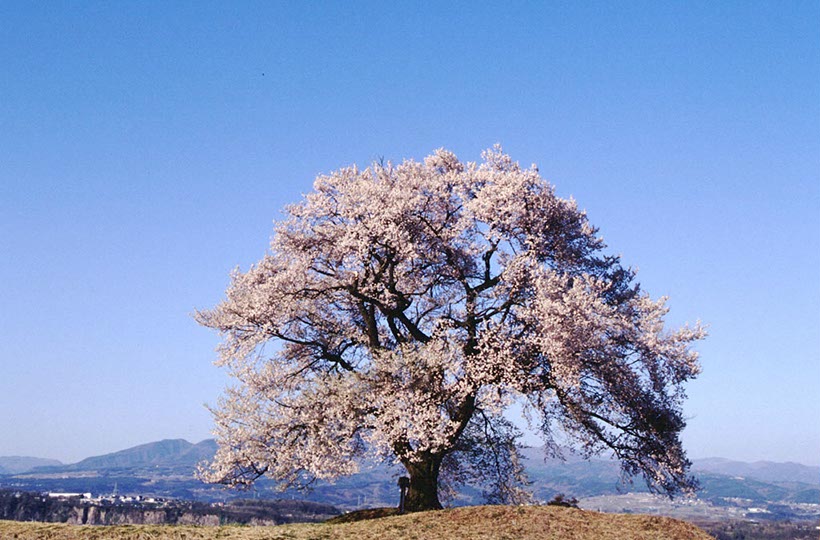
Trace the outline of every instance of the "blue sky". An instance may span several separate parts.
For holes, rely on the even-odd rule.
[[[702,319],[712,335],[701,346],[703,374],[689,386],[685,440],[691,456],[820,463],[820,118],[820,6],[817,2],[441,3],[61,2],[45,3],[5,2],[0,4],[0,405],[0,455],[34,455],[70,461],[162,438],[206,439],[212,423],[203,403],[215,403],[228,377],[211,363],[218,337],[196,326],[189,313],[218,303],[233,267],[246,268],[264,254],[273,224],[283,206],[310,190],[314,176],[354,162],[424,156],[443,145],[470,161],[497,141],[522,164],[536,163],[562,196],[575,196],[615,252],[640,269],[639,280],[653,296],[670,295],[672,325]]]

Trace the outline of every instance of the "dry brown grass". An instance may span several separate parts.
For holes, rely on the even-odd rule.
[[[624,539],[657,540],[696,540],[713,538],[694,525],[669,518],[639,515],[604,514],[571,508],[540,506],[520,507],[485,506],[459,508],[433,512],[425,512],[350,523],[295,524],[272,527],[211,527],[134,525],[130,526],[76,526],[60,524],[9,522],[0,521],[0,539],[5,540],[221,540],[306,540],[310,539],[347,540],[424,540],[428,539],[449,540],[475,539],[480,540],[620,540]]]

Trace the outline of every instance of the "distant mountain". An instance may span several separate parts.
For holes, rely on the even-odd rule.
[[[692,470],[735,477],[748,478],[768,482],[799,482],[807,484],[820,484],[820,467],[813,467],[791,462],[781,463],[766,461],[761,461],[750,463],[729,460],[724,458],[707,458],[694,460]]]
[[[92,471],[110,473],[127,471],[133,474],[146,473],[150,471],[191,476],[199,462],[212,459],[217,447],[216,443],[212,438],[193,444],[183,439],[173,439],[148,443],[116,452],[99,456],[90,457],[73,464],[39,468],[36,472],[49,473]]]
[[[212,461],[217,450],[218,446],[214,439],[206,439],[194,445],[180,457],[180,464],[194,467],[205,461]]]
[[[166,473],[185,474],[192,473],[200,462],[212,460],[218,445],[213,439],[207,439],[195,444],[183,439],[170,439],[140,445],[113,453],[87,458],[74,464],[64,465],[58,461],[27,457],[0,457],[0,474],[21,474],[42,466],[39,472],[71,472],[88,471],[107,472],[126,469],[147,471],[161,469]],[[542,448],[532,447],[523,450],[527,469],[532,479],[545,480],[552,484],[566,485],[568,491],[584,492],[605,489],[619,483],[620,471],[617,462],[603,459],[584,460],[570,454],[566,460],[544,459]],[[702,473],[752,479],[764,482],[795,482],[820,485],[820,468],[791,462],[781,463],[766,461],[750,463],[719,458],[694,459],[693,472],[697,475]]]
[[[0,457],[0,474],[19,474],[28,472],[38,467],[47,466],[59,466],[63,464],[57,460],[23,456],[8,456],[6,457]]]
[[[218,446],[211,438],[195,444],[180,439],[145,444],[106,455],[91,457],[70,465],[48,466],[0,477],[0,486],[23,488],[33,491],[51,491],[136,494],[206,501],[222,501],[248,496],[236,491],[203,483],[194,477],[196,465],[212,459]],[[732,504],[741,499],[757,505],[811,503],[820,503],[820,482],[818,468],[791,463],[745,463],[716,458],[696,461],[693,469],[701,484],[700,499],[718,505]],[[604,459],[584,460],[570,454],[566,460],[545,459],[541,448],[526,448],[524,452],[524,463],[531,481],[531,488],[537,500],[550,501],[557,493],[582,498],[649,491],[640,477],[631,484],[622,483],[619,463]],[[332,482],[316,482],[311,492],[276,491],[274,482],[261,478],[254,487],[255,496],[262,498],[291,498],[331,504],[344,509],[360,508],[364,506],[389,506],[396,503],[398,494],[396,482],[402,468],[376,464],[363,466],[360,473]],[[465,486],[451,503],[456,506],[478,504],[483,501],[481,487]]]
[[[172,463],[187,452],[193,445],[188,441],[181,439],[174,439],[149,443],[109,454],[87,458],[75,464],[66,466],[65,470],[87,470],[116,469],[142,467]]]
[[[597,459],[585,460],[571,454],[566,455],[566,459],[545,458],[543,448],[533,447],[523,449],[524,464],[536,498],[543,500],[549,500],[558,493],[580,497],[596,495],[604,493],[616,493],[621,489],[632,491],[647,491],[641,482],[637,482],[632,486],[622,484],[619,464],[613,460]]]

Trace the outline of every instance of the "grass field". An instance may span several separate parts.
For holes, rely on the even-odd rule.
[[[409,540],[437,539],[444,540],[480,539],[505,540],[555,540],[562,539],[601,540],[644,539],[670,540],[709,539],[709,535],[689,523],[662,517],[637,515],[605,514],[570,508],[543,506],[509,507],[503,506],[460,507],[436,512],[426,512],[341,524],[295,524],[272,527],[243,527],[239,526],[209,527],[135,525],[125,526],[83,526],[58,524],[0,521],[0,538],[4,540],[196,540],[305,540],[309,539],[368,540],[384,539]]]

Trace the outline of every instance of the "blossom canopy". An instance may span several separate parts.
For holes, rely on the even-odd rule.
[[[247,272],[234,272],[225,300],[211,310],[197,312],[197,321],[222,333],[219,362],[238,380],[214,410],[219,451],[205,476],[214,481],[243,485],[267,474],[287,487],[354,473],[364,457],[397,459],[409,472],[408,509],[440,508],[439,490],[479,479],[490,501],[516,502],[524,496],[522,467],[518,459],[517,430],[502,414],[513,401],[520,401],[549,449],[570,440],[587,455],[608,451],[618,457],[627,476],[642,474],[651,487],[672,494],[694,486],[679,436],[685,424],[682,412],[683,384],[698,374],[697,354],[690,344],[706,335],[699,325],[668,331],[664,328],[665,304],[642,293],[632,270],[622,266],[618,257],[606,254],[603,241],[573,200],[559,198],[534,166],[525,170],[497,147],[483,153],[482,163],[463,163],[443,148],[423,160],[344,168],[316,179],[313,191],[286,209],[289,217],[276,225],[268,254]]]

